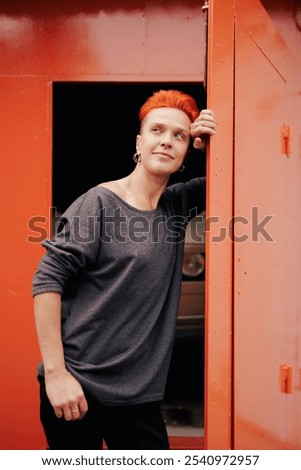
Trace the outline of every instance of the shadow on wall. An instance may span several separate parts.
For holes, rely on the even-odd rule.
[[[34,12],[35,18],[40,14],[45,17],[45,13],[51,13],[52,17],[57,15],[62,16],[83,13],[83,4],[81,1],[67,0],[26,0],[22,1],[18,0],[2,0],[1,5],[1,14],[5,14],[13,16],[18,15],[31,16]],[[141,11],[152,8],[162,8],[162,1],[156,0],[145,1],[137,0],[121,0],[119,1],[105,0],[103,1],[85,2],[84,9],[85,15],[94,14],[102,11],[106,12],[129,11]],[[164,10],[170,9],[174,10],[177,5],[183,8],[183,0],[164,0]],[[200,2],[197,0],[185,0],[185,8],[200,7]]]

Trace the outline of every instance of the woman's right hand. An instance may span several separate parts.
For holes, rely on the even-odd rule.
[[[50,402],[53,407],[55,414],[58,418],[63,418],[68,421],[82,419],[88,410],[88,405],[81,385],[76,378],[65,369],[58,371],[53,371],[45,375],[46,392]]]

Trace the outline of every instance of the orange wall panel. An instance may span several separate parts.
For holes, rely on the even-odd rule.
[[[143,76],[150,80],[195,80],[202,81],[204,76],[205,42],[204,19],[200,3],[196,0],[186,0],[186,2],[169,2],[162,4],[150,1],[103,2],[99,0],[90,5],[83,1],[72,2],[65,0],[58,2],[47,0],[40,2],[32,1],[17,2],[1,1],[0,14],[0,74],[35,74],[50,75],[56,79],[84,79],[95,80],[106,77],[110,80],[141,80]]]
[[[27,242],[30,231],[28,225],[33,217],[40,215],[46,217],[50,198],[51,166],[51,149],[49,137],[50,128],[49,103],[49,87],[46,80],[41,78],[0,77],[0,99],[1,105],[0,126],[1,156],[0,160],[1,190],[1,267],[0,271],[1,287],[1,313],[2,323],[0,332],[1,388],[0,413],[0,449],[22,449],[39,448],[43,441],[40,430],[38,414],[37,397],[38,390],[35,374],[35,366],[39,359],[39,354],[34,326],[31,287],[32,276],[42,252],[40,244]]]

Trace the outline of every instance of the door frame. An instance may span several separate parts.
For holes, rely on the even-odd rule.
[[[207,152],[207,165],[206,250],[205,325],[205,401],[204,405],[205,441],[205,449],[229,449],[233,447],[232,424],[233,392],[232,376],[233,370],[233,251],[231,220],[233,216],[233,171],[234,137],[234,17],[233,0],[210,0],[208,11],[207,78],[207,106],[213,110],[220,125],[216,135],[209,142]]]

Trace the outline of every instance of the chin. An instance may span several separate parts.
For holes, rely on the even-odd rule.
[[[178,170],[168,169],[158,168],[157,166],[153,168],[152,168],[151,172],[156,175],[159,176],[168,178],[170,176],[175,172]]]

